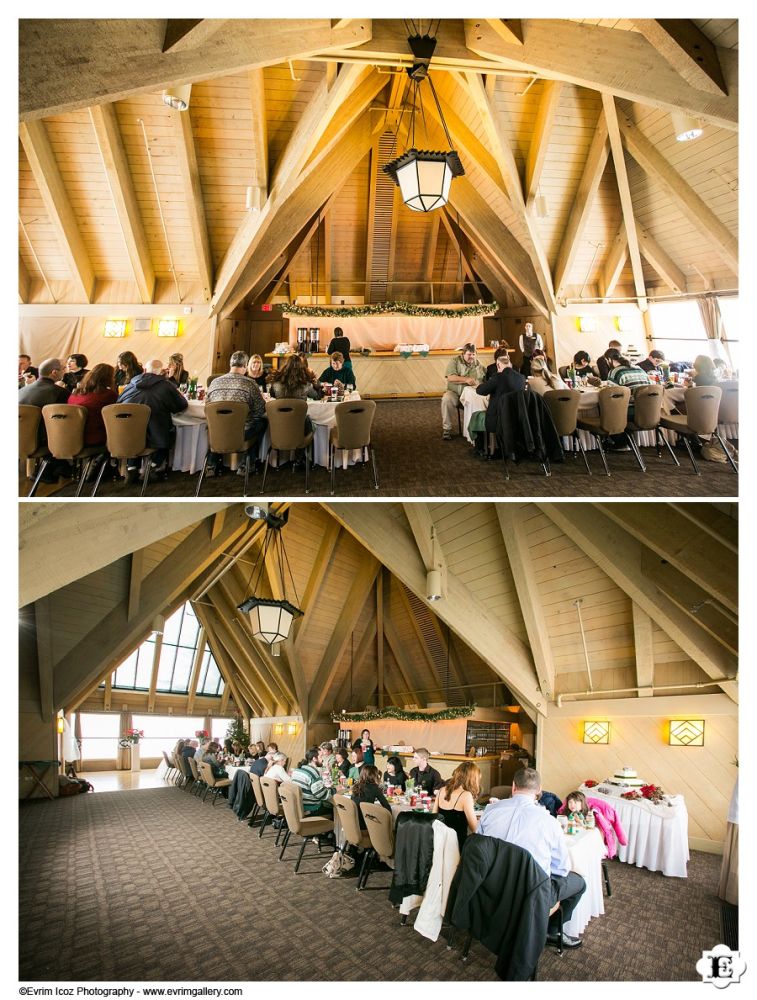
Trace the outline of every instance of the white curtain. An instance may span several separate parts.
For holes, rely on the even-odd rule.
[[[19,352],[27,354],[32,358],[32,364],[36,366],[45,359],[53,357],[65,361],[70,354],[76,352],[79,340],[80,318],[74,317],[21,317],[19,321]]]

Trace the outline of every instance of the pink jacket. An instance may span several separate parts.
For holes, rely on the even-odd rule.
[[[627,846],[627,838],[616,812],[610,803],[595,798],[587,797],[587,804],[594,812],[596,824],[603,836],[606,847],[606,857],[613,858],[617,855],[617,844]],[[564,803],[557,813],[565,813],[567,809]]]

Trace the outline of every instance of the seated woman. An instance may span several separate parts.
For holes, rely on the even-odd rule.
[[[178,386],[182,385],[186,386],[189,381],[189,373],[184,369],[183,364],[184,359],[182,353],[175,353],[169,356],[167,368],[164,373],[168,379]]]
[[[250,356],[247,371],[247,376],[253,380],[258,386],[261,392],[266,392],[268,389],[268,373],[265,369],[262,357],[257,354]]]
[[[100,445],[106,443],[106,432],[101,409],[118,401],[118,395],[115,389],[115,372],[112,366],[105,364],[99,364],[86,374],[68,400],[68,404],[83,406],[87,408],[87,418],[84,431],[84,443],[85,447]]]
[[[387,769],[383,776],[383,781],[387,784],[401,788],[403,793],[406,787],[407,775],[404,771],[401,759],[398,756],[394,755],[387,758]]]
[[[361,749],[352,749],[349,753],[349,758],[350,768],[347,777],[355,782],[359,780],[360,774],[360,770],[363,765],[363,753]]]
[[[125,351],[117,356],[115,380],[116,389],[125,388],[136,375],[143,373],[143,368],[133,353],[129,351]]]
[[[560,377],[550,372],[546,357],[534,357],[531,362],[531,374],[528,379],[529,388],[541,395],[551,389],[565,389],[566,385]]]
[[[279,783],[289,781],[289,775],[285,768],[287,758],[285,754],[281,752],[275,752],[272,760],[265,772],[265,777],[274,779]]]
[[[315,385],[316,381],[314,373],[308,368],[304,359],[299,355],[294,354],[290,357],[281,368],[274,375],[270,386],[271,394],[275,399],[305,399],[309,398],[318,399],[319,393]]]
[[[362,812],[359,807],[360,803],[379,804],[391,812],[391,807],[380,787],[381,775],[379,770],[374,766],[364,764],[361,768],[357,784],[353,787],[351,796],[358,806],[358,816],[361,829],[366,829],[366,824]]]
[[[578,377],[587,379],[592,385],[598,385],[600,381],[598,377],[598,372],[595,366],[591,362],[590,354],[582,350],[573,355],[573,367]]]
[[[66,364],[66,369],[61,380],[64,386],[71,392],[75,392],[77,388],[89,371],[87,368],[88,360],[86,356],[82,354],[73,354],[68,357]]]
[[[350,385],[356,389],[356,381],[353,369],[350,363],[345,361],[343,355],[339,352],[334,352],[331,356],[331,363],[329,367],[323,371],[319,377],[321,383],[342,386]]]
[[[481,772],[477,765],[470,760],[460,764],[454,771],[452,776],[439,791],[431,812],[438,813],[447,826],[455,830],[461,851],[469,831],[475,833],[478,826],[478,819],[475,814],[475,801],[480,793],[481,781]]]
[[[210,765],[214,779],[220,779],[228,777],[226,770],[220,760],[219,753],[221,749],[219,742],[212,741],[207,747],[202,756],[202,761]],[[222,788],[222,793],[224,798],[228,798],[228,786]]]
[[[704,355],[700,355],[695,358],[694,365],[694,372],[692,376],[692,384],[697,387],[704,386],[715,386],[719,384],[719,380],[713,360],[708,356]]]
[[[573,791],[568,793],[564,803],[559,809],[557,814],[567,814],[585,825],[591,825],[591,820],[587,822],[587,818],[591,812],[595,824],[602,834],[605,844],[605,857],[613,858],[617,855],[617,845],[626,846],[628,842],[626,834],[614,808],[607,801],[585,796],[581,791]]]
[[[350,768],[351,766],[348,757],[348,750],[341,748],[337,748],[334,753],[334,762],[341,775],[346,779],[349,775]]]

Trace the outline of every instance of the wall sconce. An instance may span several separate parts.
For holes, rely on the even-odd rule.
[[[175,319],[161,319],[158,323],[158,329],[157,333],[158,337],[174,338],[178,336],[179,330],[179,320]]]
[[[669,746],[704,746],[704,730],[705,724],[704,720],[671,720],[669,731]]]
[[[121,338],[125,337],[127,321],[125,320],[106,320],[103,332],[103,336],[107,338]]]
[[[293,723],[287,724],[287,735],[291,736],[295,736],[297,733],[297,725]]]
[[[284,728],[283,724],[279,723],[273,725],[272,730],[273,734],[277,736],[281,736],[284,732]]]
[[[621,332],[632,332],[635,330],[635,326],[631,317],[627,315],[621,315],[614,318],[614,324],[617,330]]]
[[[576,322],[577,328],[582,332],[586,333],[591,332],[595,332],[597,324],[595,318],[590,316],[578,316]]]
[[[61,736],[64,732],[65,722],[64,717],[59,715],[57,718],[57,733]]]
[[[606,745],[610,742],[610,721],[585,721],[583,725],[583,744]]]

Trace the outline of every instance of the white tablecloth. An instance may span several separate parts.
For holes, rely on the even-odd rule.
[[[314,435],[313,446],[314,464],[330,469],[329,456],[329,441],[331,429],[336,426],[335,410],[338,403],[330,401],[307,399],[308,415],[313,423]],[[362,448],[347,452],[341,451],[337,453],[337,467],[350,465],[366,460]],[[261,459],[265,459],[270,443],[270,435],[267,430],[261,441],[260,454]],[[349,396],[350,401],[360,400],[360,394],[356,391]]]
[[[605,852],[605,845],[600,831],[596,829],[580,831],[573,835],[565,834],[570,860],[571,870],[581,875],[586,883],[586,890],[575,909],[570,921],[564,924],[564,932],[572,936],[579,936],[591,919],[604,914],[604,902],[601,865]]]
[[[613,806],[627,835],[628,846],[618,846],[619,860],[673,877],[687,877],[687,863],[689,858],[688,837],[688,816],[683,795],[671,796],[672,806],[652,803],[646,800],[635,801],[622,798],[618,795],[606,795],[597,791],[597,787],[589,788],[582,786],[581,790],[588,796],[605,800]]]

